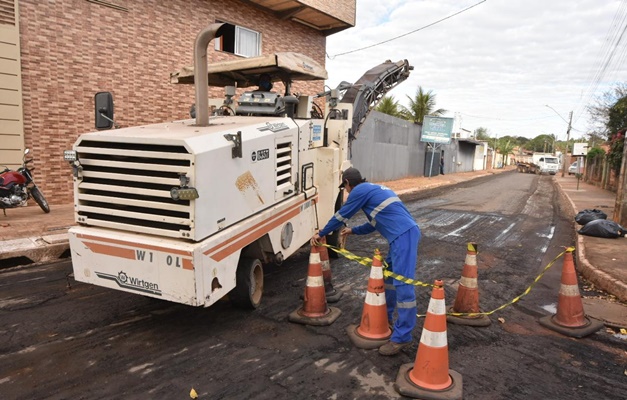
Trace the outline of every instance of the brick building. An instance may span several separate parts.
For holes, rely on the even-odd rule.
[[[35,160],[35,180],[51,204],[72,202],[72,184],[70,168],[63,160],[63,150],[69,149],[80,134],[94,130],[94,94],[101,91],[113,92],[116,123],[124,127],[189,118],[189,109],[194,100],[194,88],[190,85],[172,85],[169,79],[170,73],[193,64],[193,44],[197,33],[211,23],[222,22],[230,24],[231,34],[209,47],[209,62],[286,51],[303,53],[325,66],[326,36],[355,25],[356,0],[105,0],[0,0],[0,164],[15,168],[20,164],[24,148],[29,147]],[[323,82],[294,85],[294,91],[313,93],[323,91]],[[209,96],[222,97],[222,91],[215,91]]]

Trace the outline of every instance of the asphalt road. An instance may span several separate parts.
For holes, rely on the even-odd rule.
[[[334,286],[345,294],[336,305],[343,314],[329,327],[312,327],[287,322],[287,315],[300,306],[308,262],[307,247],[280,266],[266,266],[265,291],[261,307],[253,312],[238,310],[225,300],[208,309],[198,309],[75,282],[71,277],[71,261],[28,268],[0,271],[0,399],[186,399],[193,387],[201,399],[377,399],[401,398],[392,387],[401,364],[414,362],[424,319],[420,319],[414,333],[414,344],[395,357],[381,357],[376,350],[355,349],[345,332],[346,326],[360,321],[369,270],[352,261],[337,259],[332,262]],[[465,256],[466,242],[478,242],[480,305],[485,310],[492,310],[521,294],[550,260],[574,243],[570,222],[561,217],[559,197],[549,177],[505,172],[452,187],[423,192],[404,199],[423,231],[416,278],[428,282],[444,279],[447,304],[453,303]],[[627,347],[624,341],[602,330],[584,339],[572,339],[541,327],[536,319],[554,312],[562,264],[558,261],[525,298],[491,316],[492,324],[484,329],[448,324],[449,366],[463,376],[464,399],[617,399],[627,393]],[[349,237],[347,248],[356,254],[370,257],[375,247],[387,252],[387,244],[378,234]],[[419,313],[425,313],[431,291],[416,287]],[[356,217],[350,225],[364,221]]]

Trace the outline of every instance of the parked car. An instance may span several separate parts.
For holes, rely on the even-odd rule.
[[[568,169],[568,174],[571,175],[578,173],[580,173],[580,171],[578,168],[578,161],[576,161],[572,163]]]

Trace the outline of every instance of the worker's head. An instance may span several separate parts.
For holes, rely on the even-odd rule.
[[[271,91],[273,87],[272,80],[270,75],[266,73],[264,73],[260,75],[258,85],[260,90],[267,91]]]
[[[347,169],[342,173],[342,184],[338,187],[342,188],[346,188],[349,192],[355,187],[359,184],[365,182],[365,178],[362,178],[361,173],[355,168],[351,167]]]

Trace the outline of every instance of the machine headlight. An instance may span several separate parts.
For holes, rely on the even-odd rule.
[[[64,160],[69,162],[73,162],[77,160],[77,152],[74,150],[65,150],[64,153]]]
[[[170,190],[171,198],[176,201],[181,200],[191,200],[196,199],[200,196],[195,188],[179,188],[175,187]]]

